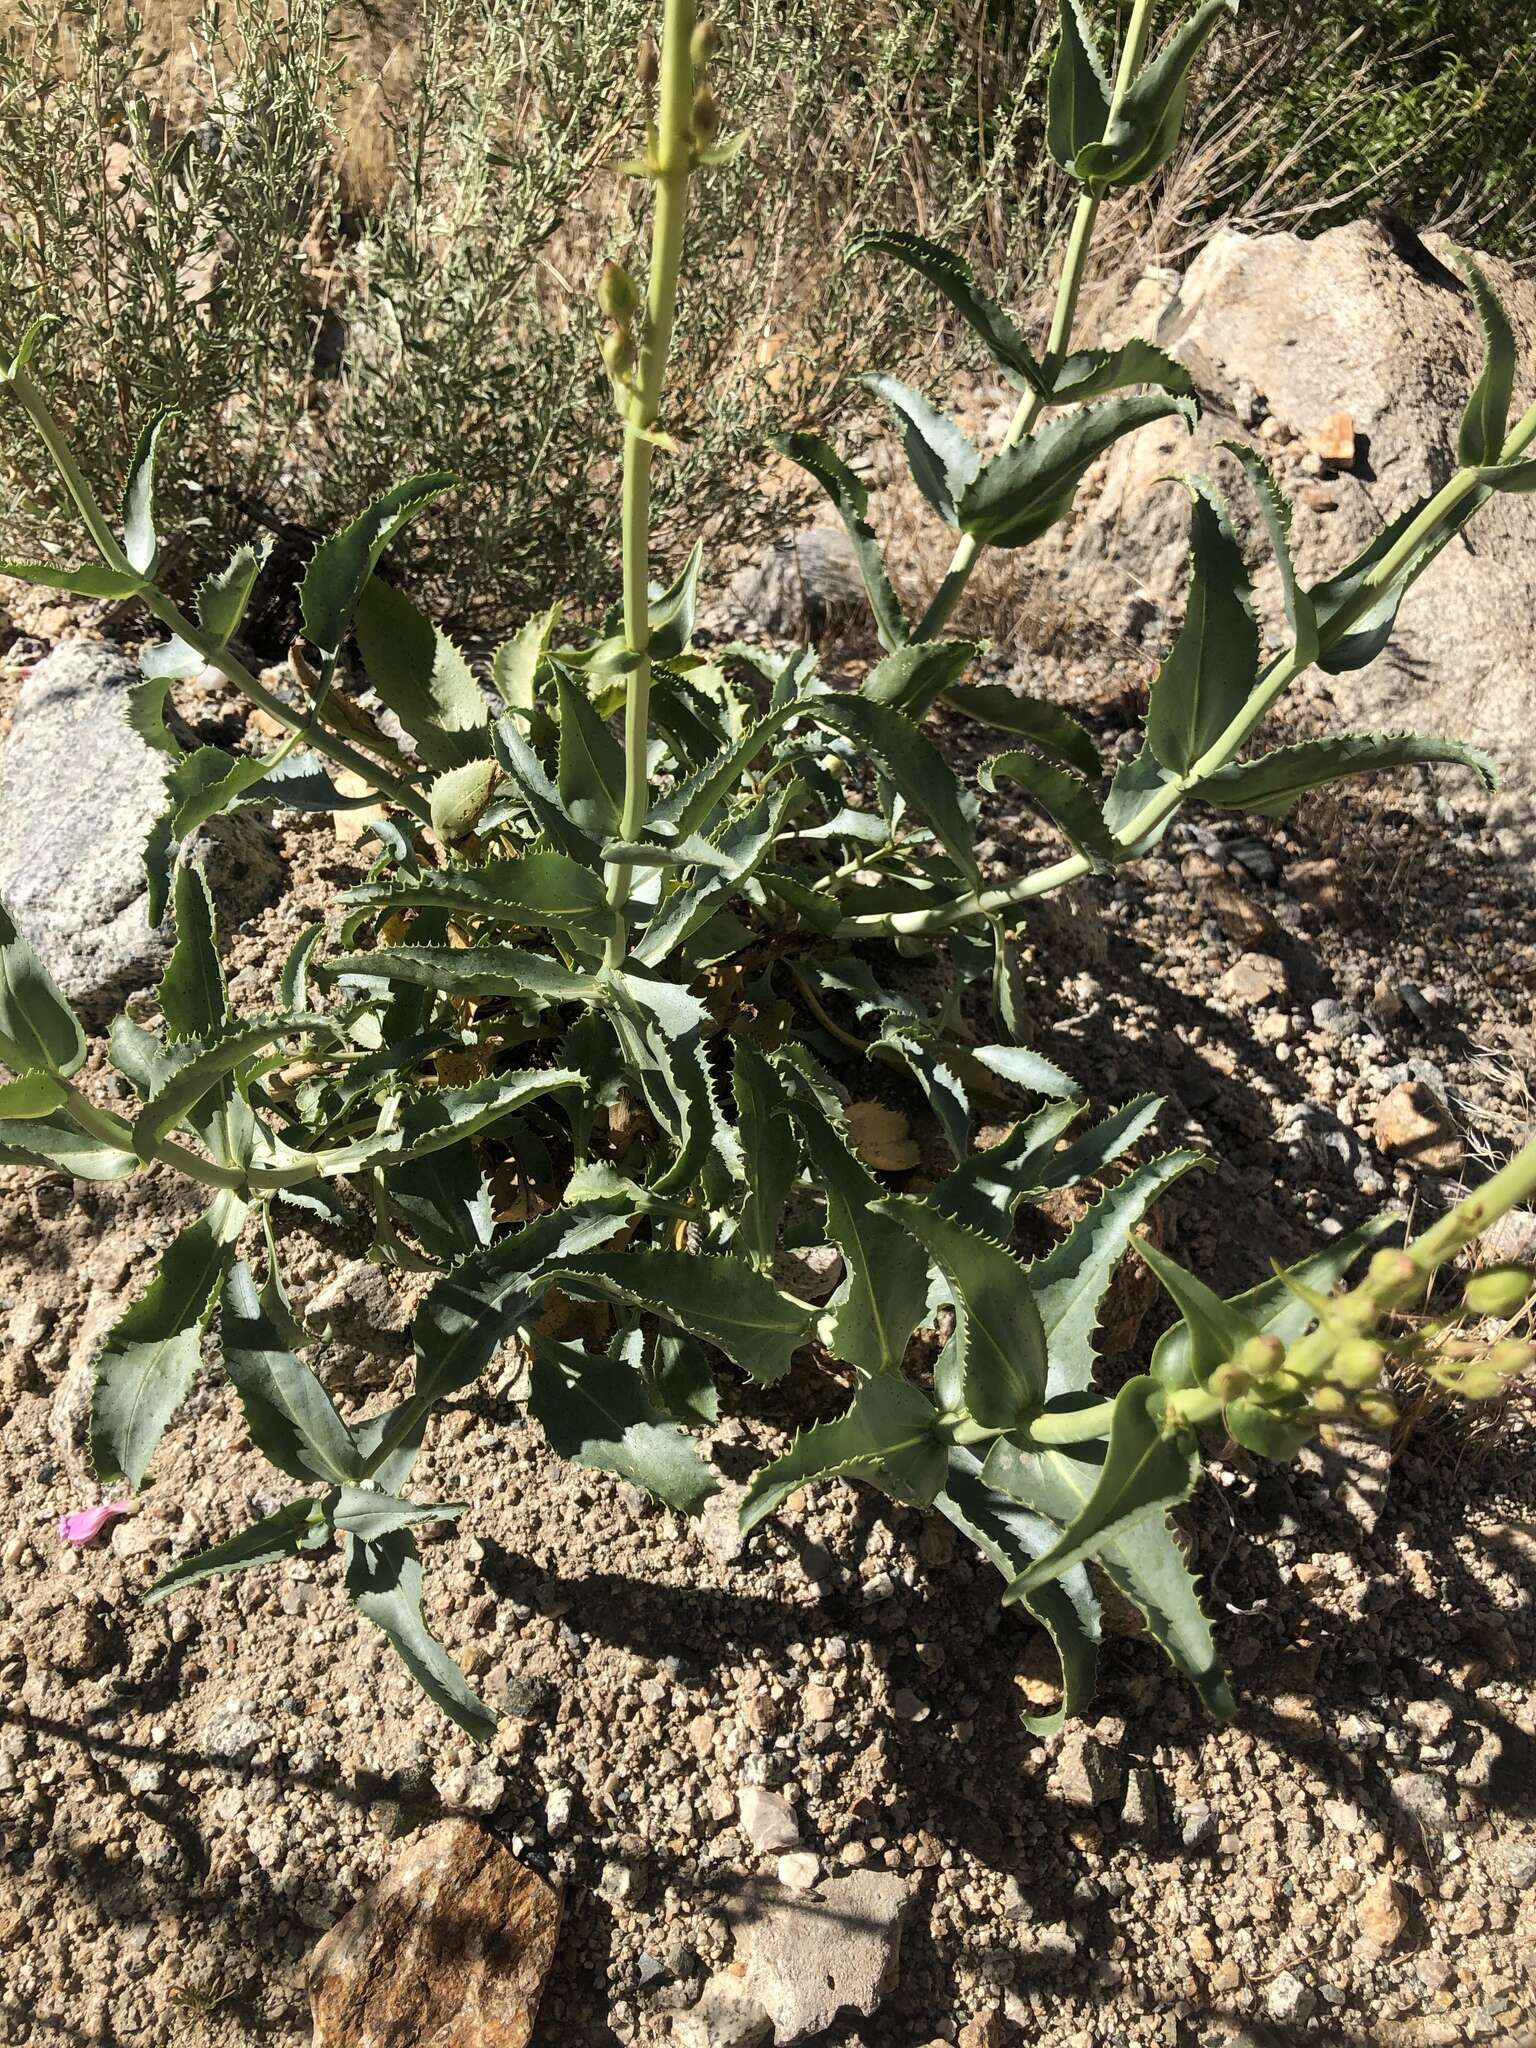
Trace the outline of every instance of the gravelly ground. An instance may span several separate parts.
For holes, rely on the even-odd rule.
[[[458,1532],[428,1551],[434,1621],[507,1718],[483,1759],[446,1728],[334,1591],[323,1559],[142,1611],[136,1596],[167,1561],[277,1504],[226,1389],[203,1387],[173,1427],[143,1505],[100,1552],[60,1553],[51,1525],[85,1494],[78,1369],[179,1216],[170,1183],[82,1190],[33,1171],[0,1169],[5,1502],[0,1574],[0,2038],[17,2043],[296,2043],[308,2037],[303,1955],[387,1863],[400,1834],[452,1810],[484,1815],[526,1858],[566,1879],[566,1924],[536,2037],[548,2046],[655,2040],[728,1949],[722,1909],[739,1883],[773,1868],[737,1831],[738,1792],[754,1782],[785,1793],[825,1870],[888,1866],[916,1888],[897,1983],[877,2015],[827,2042],[1034,2041],[1052,2048],[1202,2048],[1248,2026],[1250,2039],[1421,2045],[1536,2040],[1531,1889],[1536,1879],[1536,1519],[1529,1406],[1469,1425],[1425,1418],[1398,1448],[1263,1469],[1236,1452],[1220,1462],[1188,1518],[1240,1696],[1236,1723],[1213,1729],[1130,1621],[1113,1617],[1096,1720],[1042,1743],[1020,1728],[1018,1707],[1050,1697],[1044,1645],[941,1527],[839,1484],[803,1496],[741,1552],[723,1498],[689,1529],[616,1482],[557,1462],[499,1383],[457,1403],[431,1437],[421,1483],[473,1504]],[[1393,1169],[1373,1145],[1373,1109],[1400,1080],[1422,1079],[1449,1103],[1470,1167],[1530,1124],[1531,895],[1459,789],[1401,779],[1346,809],[1312,805],[1293,826],[1180,830],[1140,869],[1044,910],[1026,969],[1042,1045],[1108,1105],[1150,1086],[1169,1096],[1158,1140],[1201,1143],[1219,1163],[1169,1199],[1171,1243],[1231,1287],[1389,1199],[1439,1204],[1446,1175]],[[288,836],[299,898],[232,936],[239,995],[269,976],[291,926],[349,855],[313,829]],[[826,1397],[799,1375],[769,1395],[740,1391],[715,1435],[716,1460],[738,1482]],[[1112,737],[1144,669],[1100,656],[1029,679],[1077,700]],[[403,1324],[346,1257],[296,1238],[300,1283],[367,1323]],[[381,1366],[342,1346],[332,1364],[355,1399],[393,1370],[387,1329]],[[1033,828],[1000,815],[996,855],[1010,867]]]

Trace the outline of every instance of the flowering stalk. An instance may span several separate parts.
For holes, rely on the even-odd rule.
[[[698,49],[695,0],[666,0],[659,64],[659,104],[649,135],[646,167],[656,190],[650,266],[641,335],[632,340],[633,312],[621,296],[612,304],[618,347],[610,346],[609,360],[624,420],[622,511],[624,640],[629,659],[624,722],[625,786],[619,836],[628,843],[640,840],[647,804],[648,721],[651,672],[649,653],[649,536],[652,464],[658,441],[657,424],[674,323],[691,174],[696,166],[696,141],[712,142],[716,107],[707,85],[695,90],[696,60],[707,53]],[[608,942],[608,961],[616,966],[628,947],[621,909],[629,893],[631,868],[615,864],[607,872],[608,901],[620,913]],[[655,69],[656,59],[648,42],[642,50],[642,75]]]

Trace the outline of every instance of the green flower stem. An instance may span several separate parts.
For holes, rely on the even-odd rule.
[[[649,526],[655,434],[675,318],[693,157],[692,110],[694,75],[691,46],[696,20],[695,0],[666,0],[660,61],[659,105],[653,145],[654,219],[644,332],[625,420],[622,509],[624,631],[626,647],[635,662],[627,675],[624,731],[625,789],[618,836],[632,843],[642,838],[647,808],[648,721],[651,674],[649,655]],[[622,910],[633,880],[630,867],[615,864],[608,869],[608,900],[619,915],[607,946],[608,964],[618,966],[628,950]]]
[[[427,823],[430,819],[429,807],[416,793],[361,752],[294,711],[270,691],[227,648],[187,619],[173,601],[131,566],[62,431],[30,374],[23,369],[10,378],[10,386],[44,443],[104,563],[118,574],[136,579],[138,597],[161,623],[181,638],[247,696],[253,704],[336,763],[359,775],[381,794]]]
[[[1047,385],[1051,385],[1069,349],[1074,319],[1086,271],[1102,198],[1101,190],[1085,188],[1077,203],[1067,245],[1042,367]],[[913,643],[931,640],[943,630],[964,591],[985,543],[972,533],[961,538],[939,588],[911,636]],[[1135,0],[1112,95],[1107,126],[1111,125],[1141,63],[1149,31],[1152,0]],[[1033,390],[1022,398],[1002,443],[1003,451],[1017,446],[1032,434],[1047,401]]]
[[[837,935],[863,939],[893,933],[928,937],[974,917],[997,918],[1025,902],[1076,881],[1093,872],[1090,860],[1075,854],[989,891],[972,893],[928,910],[845,920]],[[1122,845],[1131,846],[1175,812],[1202,780],[1232,759],[1283,692],[1309,666],[1295,645],[1266,669],[1240,712],[1191,768],[1155,793],[1116,836]],[[1405,571],[1442,524],[1484,485],[1480,470],[1460,469],[1429,502],[1364,578],[1357,593],[1331,620],[1331,637],[1337,641],[1370,612],[1381,592]],[[1510,433],[1501,452],[1501,461],[1516,461],[1536,439],[1536,408],[1534,404]]]
[[[61,1106],[79,1129],[115,1150],[134,1152],[134,1133],[129,1123],[94,1104],[69,1083],[60,1081],[68,1096]],[[194,1180],[210,1187],[245,1191],[248,1177],[240,1171],[203,1158],[172,1140],[165,1140],[154,1148],[154,1160],[171,1166]]]
[[[1110,1398],[1092,1406],[1037,1415],[1029,1420],[1025,1432],[1030,1442],[1043,1446],[1063,1446],[1108,1436],[1116,1403]]]

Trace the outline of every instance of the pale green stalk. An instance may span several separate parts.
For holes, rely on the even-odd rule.
[[[1240,712],[1190,768],[1157,791],[1116,835],[1121,844],[1131,846],[1175,812],[1198,783],[1231,760],[1285,689],[1309,666],[1295,645],[1267,668]],[[932,935],[974,916],[994,917],[1088,875],[1093,865],[1084,855],[1074,855],[991,890],[973,893],[926,911],[845,920],[838,935],[863,939],[891,933],[918,936]],[[1461,470],[1446,483],[1364,578],[1356,595],[1335,615],[1331,630],[1337,639],[1368,614],[1380,594],[1407,568],[1445,520],[1482,486],[1480,469]],[[1518,460],[1536,439],[1536,408],[1534,404],[1509,435],[1501,452],[1501,462]]]
[[[310,718],[294,711],[261,683],[228,648],[194,624],[155,584],[139,575],[128,560],[62,432],[28,371],[18,370],[8,383],[30,418],[83,519],[90,537],[107,568],[137,582],[136,596],[158,620],[234,684],[258,708],[340,766],[362,777],[371,788],[425,822],[431,818],[427,803],[399,779]]]
[[[642,837],[647,807],[648,714],[651,677],[649,654],[649,539],[651,472],[661,400],[674,323],[693,157],[692,110],[694,79],[691,45],[696,22],[695,0],[666,0],[660,61],[659,101],[652,166],[655,203],[645,322],[634,383],[625,411],[622,512],[624,634],[633,665],[627,675],[624,733],[625,789],[618,836],[633,843]],[[622,910],[631,886],[632,869],[615,863],[608,871],[608,901],[620,913],[608,942],[609,965],[618,965],[628,949]]]
[[[1074,321],[1103,194],[1089,187],[1079,197],[1069,236],[1042,368],[1048,389],[1069,350]],[[946,574],[911,638],[915,642],[928,641],[942,631],[958,603],[985,543],[972,533],[960,539]],[[1121,102],[1138,71],[1149,31],[1152,0],[1135,0],[1113,90],[1107,126],[1112,125]],[[1033,390],[1022,398],[1002,443],[1003,451],[1018,446],[1032,434],[1047,401]]]

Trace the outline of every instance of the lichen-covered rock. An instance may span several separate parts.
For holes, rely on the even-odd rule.
[[[93,1020],[132,990],[159,978],[174,934],[148,924],[142,852],[151,825],[161,810],[170,757],[148,746],[126,721],[127,691],[139,673],[136,661],[118,649],[98,642],[65,642],[40,663],[22,686],[0,755],[0,894],[65,993]],[[274,894],[282,872],[270,834],[247,815],[213,819],[191,841],[188,854],[206,868],[223,916],[239,918]]]
[[[559,1897],[543,1879],[523,1866],[485,1830],[465,1821],[435,1825],[409,1844],[387,1876],[320,1940],[312,1954],[308,1979],[316,2048],[526,2048],[555,1946],[560,1914]]]

